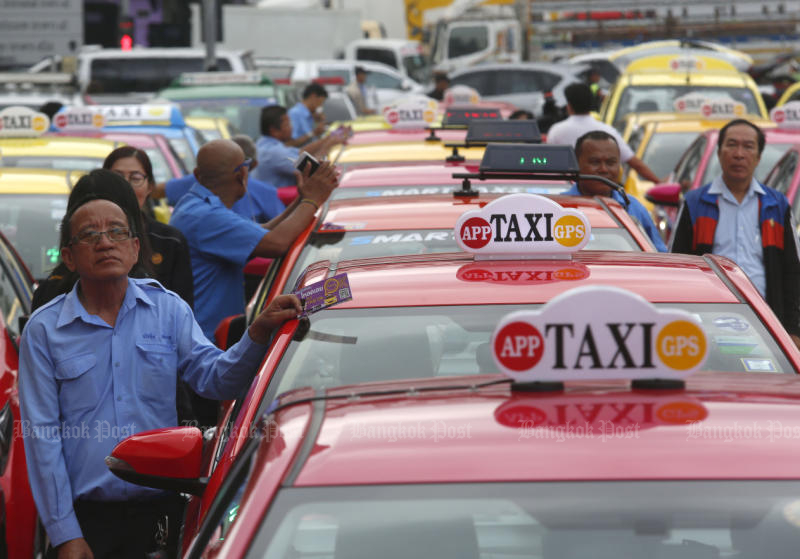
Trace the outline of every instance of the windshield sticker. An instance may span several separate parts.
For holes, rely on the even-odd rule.
[[[778,372],[772,360],[767,358],[762,359],[748,358],[741,358],[744,368],[748,372]]]
[[[350,239],[350,246],[359,246],[373,244],[393,244],[400,243],[441,242],[452,243],[454,239],[453,231],[433,231],[425,233],[416,232],[408,233],[381,234],[371,235],[361,235]]]
[[[320,310],[352,299],[348,278],[346,273],[342,273],[318,282],[313,283],[294,292],[301,300],[303,307],[302,317]]]
[[[723,329],[730,329],[736,331],[743,332],[749,329],[750,326],[748,322],[738,317],[730,316],[721,316],[713,320],[713,324],[717,327]]]
[[[727,336],[714,336],[713,338],[718,348],[719,354],[734,355],[748,355],[753,353],[759,346],[759,342],[757,338],[749,337]]]

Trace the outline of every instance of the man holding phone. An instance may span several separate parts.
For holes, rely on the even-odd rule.
[[[295,165],[300,152],[298,148],[285,145],[292,137],[292,125],[286,109],[278,104],[262,108],[260,124],[262,135],[256,143],[259,166],[253,171],[256,179],[272,184],[277,188],[296,184]],[[303,149],[318,160],[322,160],[333,146],[344,143],[349,136],[346,127],[343,132],[332,133],[321,139],[307,144]]]

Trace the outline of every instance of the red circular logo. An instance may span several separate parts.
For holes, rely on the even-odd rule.
[[[544,351],[544,340],[540,332],[533,326],[525,322],[514,322],[502,327],[495,340],[494,349],[497,360],[506,368],[513,371],[525,371],[535,366],[542,358]]]
[[[386,119],[388,123],[393,125],[397,123],[399,120],[399,113],[395,110],[390,110],[386,115]]]
[[[67,119],[66,115],[62,114],[58,114],[55,118],[55,123],[56,127],[60,128],[64,128],[67,124]]]
[[[706,117],[709,117],[712,113],[713,109],[711,104],[704,104],[701,109],[702,114]]]
[[[784,122],[785,120],[785,112],[782,110],[776,110],[773,114],[773,119],[776,123],[780,124]]]
[[[484,218],[474,217],[466,220],[462,226],[460,233],[461,239],[468,248],[477,249],[484,247],[490,242],[492,235],[491,226]]]
[[[677,103],[678,112],[679,111],[683,112],[686,108],[686,102],[682,100]]]

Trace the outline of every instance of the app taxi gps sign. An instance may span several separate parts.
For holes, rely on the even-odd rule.
[[[773,108],[770,112],[770,119],[774,122],[781,128],[795,129],[800,128],[800,101],[791,101],[779,107]]]
[[[551,255],[555,257],[563,257],[584,247],[590,238],[591,228],[589,221],[580,211],[570,208],[564,208],[552,200],[535,194],[511,194],[494,200],[482,208],[464,213],[458,220],[455,227],[455,237],[462,250],[476,254],[476,258],[512,259],[528,259]]]
[[[699,321],[689,313],[676,309],[658,309],[638,295],[610,286],[577,287],[554,298],[538,311],[520,311],[509,314],[500,321],[492,337],[492,350],[495,363],[507,375],[517,381],[549,381],[599,379],[647,379],[651,378],[680,379],[699,369],[705,361],[708,343]]]
[[[152,121],[157,120],[161,121],[170,119],[172,108],[170,105],[107,105],[92,108],[104,116],[107,122],[134,121]]]
[[[746,108],[743,103],[730,99],[709,99],[700,107],[700,113],[703,117],[708,119],[725,118],[737,118],[746,115]]]
[[[449,88],[445,91],[443,100],[445,105],[476,105],[480,100],[480,95],[478,91],[471,87],[464,85],[456,85]]]
[[[48,130],[50,123],[49,117],[45,114],[22,106],[11,106],[0,111],[0,136],[5,137],[34,137],[39,136]]]
[[[53,119],[53,126],[58,130],[97,130],[105,126],[105,119],[104,115],[89,108],[77,107],[71,107],[58,112]]]
[[[428,127],[434,122],[439,103],[432,99],[421,97],[404,99],[386,107],[383,110],[384,119],[392,128],[401,129],[419,129]]]

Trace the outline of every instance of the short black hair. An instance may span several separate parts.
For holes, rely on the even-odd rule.
[[[439,71],[434,73],[434,81],[438,82],[439,81],[445,81],[449,82],[451,81],[447,73]]]
[[[518,109],[513,112],[509,115],[508,120],[527,119],[532,120],[535,118],[533,113],[530,111],[522,109]]]
[[[721,128],[717,140],[717,152],[719,152],[723,143],[727,132],[730,127],[738,125],[745,125],[749,126],[755,130],[757,135],[758,151],[760,157],[765,147],[765,136],[762,130],[755,124],[745,119],[734,119]]]
[[[592,92],[587,84],[576,82],[566,87],[564,91],[565,96],[568,103],[571,107],[574,113],[579,114],[587,114],[590,112],[592,105]]]
[[[280,129],[282,117],[287,114],[287,110],[285,107],[278,105],[273,105],[262,108],[260,118],[260,131],[262,135],[269,136],[272,129]]]
[[[575,152],[576,158],[579,158],[582,150],[582,145],[586,140],[601,141],[611,140],[619,147],[617,142],[613,135],[601,130],[596,130],[585,133],[577,139],[574,150]]]
[[[367,73],[364,67],[360,66],[355,66],[354,71],[355,75],[361,74],[365,74]]]
[[[313,95],[319,96],[324,98],[328,98],[328,94],[325,88],[321,84],[315,83],[311,83],[305,87],[302,94],[302,98],[304,100]]]

